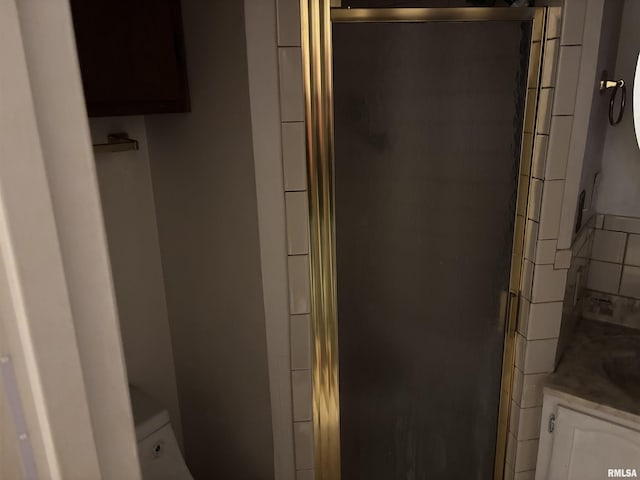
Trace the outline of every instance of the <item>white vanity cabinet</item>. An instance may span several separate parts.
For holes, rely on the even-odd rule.
[[[536,473],[535,480],[599,480],[609,478],[638,478],[640,474],[640,417],[604,406],[551,389],[545,389]]]

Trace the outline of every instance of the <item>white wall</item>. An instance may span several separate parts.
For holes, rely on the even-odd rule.
[[[183,0],[182,4],[192,112],[180,114],[146,116],[146,121],[153,185],[181,411],[186,461],[195,478],[252,479],[274,479],[273,443],[269,391],[264,310],[261,277],[255,178],[253,156],[243,9],[243,2],[235,0]]]
[[[640,150],[635,139],[631,96],[633,89],[634,74],[640,46],[640,0],[626,0],[625,3],[614,77],[624,79],[627,84],[628,97],[626,114],[621,124],[615,127],[607,126],[607,132],[602,161],[602,174],[597,199],[597,212],[601,213],[640,217]]]
[[[139,151],[95,154],[96,164],[117,304],[129,382],[143,390],[168,409],[177,437],[181,440],[181,427],[172,350],[163,279],[156,219],[144,122],[144,117],[90,118],[91,135],[93,143],[106,143],[108,133],[126,132],[139,142]]]

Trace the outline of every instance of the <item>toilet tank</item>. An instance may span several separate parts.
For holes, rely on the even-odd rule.
[[[146,394],[135,387],[130,386],[131,401],[135,426],[139,457],[143,480],[194,480],[185,463],[174,434],[167,411]]]

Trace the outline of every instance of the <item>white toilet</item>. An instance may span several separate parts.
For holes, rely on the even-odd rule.
[[[130,385],[130,392],[138,449],[139,457],[143,480],[193,480],[183,458],[174,434],[167,411],[146,394],[135,387]]]

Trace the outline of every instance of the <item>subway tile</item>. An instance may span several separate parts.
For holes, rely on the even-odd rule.
[[[543,88],[546,88],[555,86],[556,68],[556,62],[559,45],[559,39],[553,39],[547,41],[545,44],[545,50],[542,69],[541,80],[541,84]]]
[[[534,271],[535,265],[531,261],[525,260],[524,262],[522,275],[521,282],[521,292],[523,297],[527,299],[531,299],[533,281]]]
[[[293,255],[304,254],[308,253],[308,246],[309,242],[308,231],[308,201],[306,192],[285,192],[286,219],[287,239],[288,254]]]
[[[597,214],[596,217],[594,228],[598,229],[602,229],[604,225],[604,218],[605,216],[601,214]]]
[[[625,264],[630,265],[640,266],[640,235],[630,234],[628,239],[628,243],[626,249],[626,253],[624,261]]]
[[[594,230],[591,258],[595,260],[617,263],[623,263],[624,255],[627,233],[604,230]]]
[[[529,314],[530,308],[530,302],[525,298],[521,296],[518,315],[518,319],[517,330],[521,335],[525,336],[528,329]]]
[[[554,88],[541,88],[538,103],[538,113],[536,127],[536,133],[549,134],[554,92]]]
[[[531,302],[547,302],[562,301],[564,297],[567,274],[567,270],[558,270],[554,269],[553,265],[535,265],[531,298]]]
[[[640,234],[640,218],[627,217],[611,215],[606,215],[604,221],[604,229],[609,230],[625,232],[629,233]]]
[[[311,372],[310,370],[296,370],[292,372],[292,387],[293,409],[293,418],[295,422],[310,420],[312,419],[312,395]]]
[[[586,10],[587,2],[584,0],[565,0],[562,24],[561,43],[563,45],[581,45],[583,38]]]
[[[523,391],[523,387],[524,375],[522,371],[517,368],[513,369],[514,374],[513,378],[512,399],[516,404],[520,405]]]
[[[622,265],[619,264],[603,262],[592,260],[589,264],[589,269],[587,281],[587,289],[610,293],[618,293],[618,288],[622,270]]]
[[[524,365],[522,369],[525,374],[546,373],[553,371],[554,367],[556,349],[557,345],[557,339],[546,339],[544,340],[537,340],[525,341],[524,352]]]
[[[300,314],[309,313],[310,309],[310,295],[309,260],[307,255],[302,255],[298,256],[288,256],[289,290],[290,314]]]
[[[538,240],[536,248],[535,264],[545,264],[550,265],[554,264],[556,248],[557,244],[557,240]]]
[[[529,194],[527,214],[528,218],[537,222],[539,221],[540,217],[540,209],[542,201],[543,187],[543,181],[536,179],[531,179]]]
[[[549,7],[548,10],[546,34],[546,39],[559,38],[561,30],[562,14],[562,7]]]
[[[564,180],[552,180],[544,182],[541,206],[539,227],[539,231],[538,235],[540,240],[558,238],[560,219],[564,189]]]
[[[513,464],[509,462],[505,462],[504,475],[503,480],[514,480],[514,474],[515,476]]]
[[[519,195],[517,199],[516,211],[517,215],[522,215],[523,217],[526,213],[527,201],[527,195]],[[529,177],[525,175],[520,175],[519,178],[518,192],[526,192],[526,186],[529,181]]]
[[[535,140],[533,152],[533,156],[531,172],[532,176],[539,179],[544,179],[545,168],[547,159],[547,152],[549,136],[547,135],[541,135],[539,134],[535,136]]]
[[[545,179],[564,179],[565,177],[573,122],[573,116],[552,116],[546,164]]]
[[[535,469],[536,465],[538,448],[538,443],[539,432],[538,435],[535,439],[519,440],[517,445],[516,456],[516,460],[514,464],[514,469],[516,473],[528,471]],[[539,418],[538,420],[538,430],[539,428]]]
[[[517,437],[518,440],[530,440],[539,438],[540,424],[542,408],[541,406],[540,407],[524,408],[520,408],[520,415],[518,432]],[[525,467],[521,470],[526,470],[533,467]],[[518,449],[521,448],[519,444]]]
[[[520,169],[520,175],[530,175],[531,170],[531,166],[533,146],[533,133],[527,132],[523,134],[522,147]]]
[[[296,480],[314,480],[315,478],[315,471],[310,469],[308,470],[298,470],[296,473]]]
[[[557,250],[555,256],[554,268],[559,269],[567,269],[571,267],[572,252],[570,248],[565,250]]]
[[[301,46],[300,12],[300,4],[299,0],[277,0],[277,33],[279,46]]]
[[[520,407],[516,403],[512,401],[511,406],[509,428],[509,433],[513,435],[517,442],[517,433],[519,428],[520,412]],[[517,444],[515,444],[514,450],[518,449],[517,448]]]
[[[544,385],[548,377],[549,373],[540,373],[538,374],[527,374],[523,376],[522,394],[520,401],[522,408],[528,408],[543,405],[543,391]]]
[[[515,473],[513,480],[534,480],[535,476],[535,470],[529,470],[527,471],[519,472]],[[535,468],[535,464],[534,462],[534,466]]]
[[[515,463],[516,452],[517,446],[517,440],[514,434],[508,432],[506,453],[505,462],[512,465]]]
[[[562,315],[563,302],[559,301],[558,302],[540,303],[532,303],[530,307],[528,329],[526,336],[528,340],[532,340],[553,338],[557,338],[559,334]]]
[[[624,266],[620,288],[620,295],[636,298],[640,298],[640,267],[632,266]]]
[[[311,334],[310,315],[306,314],[304,315],[292,315],[290,318],[290,342],[291,370],[311,369]]]
[[[527,220],[526,232],[525,233],[524,255],[527,260],[535,261],[537,239],[538,233],[538,223],[532,220]]]
[[[294,422],[294,443],[295,447],[296,469],[298,470],[313,469],[314,465],[313,426],[311,421],[305,422]]]
[[[525,104],[524,118],[524,122],[523,131],[526,133],[534,133],[534,130],[536,118],[536,107],[535,102],[531,101],[526,101]],[[527,99],[533,99],[537,94],[537,88],[529,88],[527,91]]]
[[[527,345],[527,341],[525,337],[520,334],[516,334],[515,357],[515,366],[519,369],[524,372],[526,353]]]
[[[577,86],[580,68],[581,50],[581,46],[561,46],[560,51],[557,69],[557,77],[553,107],[553,115],[573,115],[575,107]]]
[[[292,123],[282,123],[282,146],[284,181],[285,191],[302,190],[307,190],[306,161],[306,156],[305,135],[304,122],[296,122]]]
[[[281,120],[285,122],[297,122],[304,121],[304,103],[303,84],[301,54],[301,48],[297,47],[278,47],[279,63]]]
[[[538,69],[534,67],[539,63],[535,61],[531,61],[529,67],[528,77],[528,81],[527,88],[536,88],[538,85]],[[539,57],[541,48],[541,42],[536,42],[531,44],[531,48],[530,57],[533,59]]]

